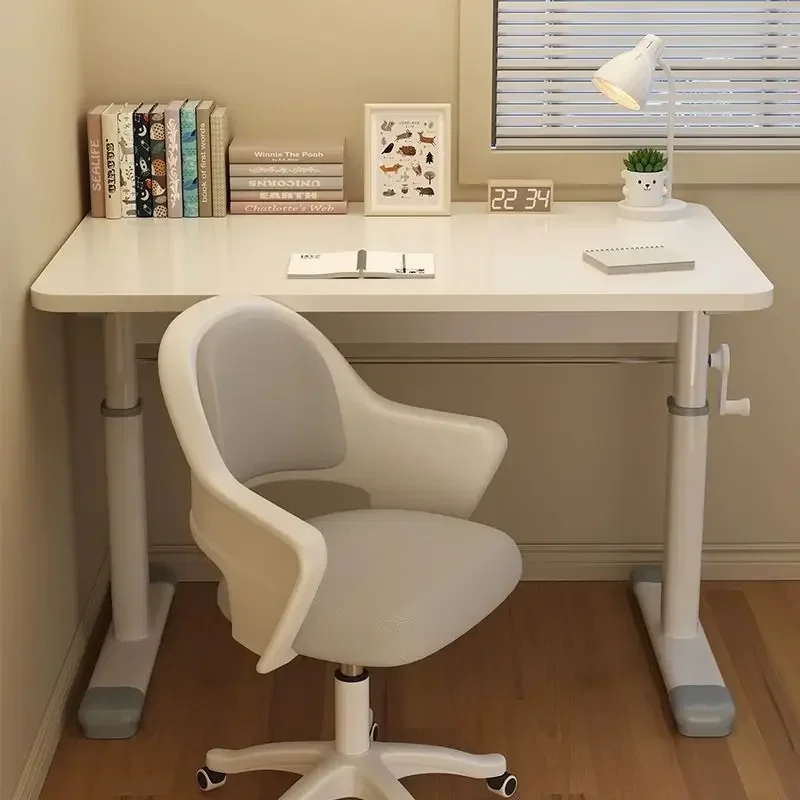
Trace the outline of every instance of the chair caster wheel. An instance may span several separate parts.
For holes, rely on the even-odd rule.
[[[486,781],[488,789],[493,793],[505,798],[510,798],[515,794],[518,785],[517,778],[508,771],[503,774],[494,778],[490,778]]]
[[[372,722],[369,733],[369,738],[371,742],[377,741],[379,737],[379,728],[378,723]]]
[[[208,792],[221,787],[226,783],[226,774],[212,770],[206,766],[197,771],[196,777],[199,788],[204,792]]]

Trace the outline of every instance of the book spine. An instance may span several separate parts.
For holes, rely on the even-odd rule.
[[[276,215],[287,214],[347,214],[348,201],[318,202],[250,202],[232,201],[230,205],[230,214],[272,214]]]
[[[343,164],[243,164],[231,164],[229,168],[230,176],[235,177],[260,176],[295,177],[341,177],[343,173]]]
[[[198,212],[200,217],[212,217],[212,205],[213,191],[211,175],[210,124],[210,108],[206,107],[197,109],[197,162],[198,184]]]
[[[211,114],[211,160],[212,182],[212,212],[215,217],[225,216],[227,212],[227,150],[230,137],[227,113],[224,109],[218,113]]]
[[[279,178],[263,177],[259,178],[231,177],[230,182],[230,189],[236,190],[343,190],[343,178],[337,177],[303,178]]]
[[[104,158],[104,186],[105,216],[109,219],[119,219],[121,215],[121,203],[119,189],[119,164],[118,157],[119,143],[117,114],[115,112],[102,114],[102,127]]]
[[[229,158],[231,163],[342,163],[344,159],[344,146],[301,149],[295,150],[269,148],[256,148],[246,144],[237,144],[234,140],[229,149]]]
[[[180,113],[181,147],[182,180],[183,194],[183,216],[188,217],[195,217],[199,215],[198,201],[196,112],[194,106],[183,106]]]
[[[136,217],[136,199],[133,130],[133,112],[128,109],[120,112],[118,116],[119,134],[120,193],[122,212],[122,217]]]
[[[168,217],[167,200],[167,174],[165,144],[165,114],[161,111],[151,113],[150,138],[151,172],[151,184],[153,207],[153,217],[158,218]]]
[[[153,217],[153,203],[151,169],[150,131],[151,123],[150,113],[146,111],[136,111],[133,116],[134,156],[135,172],[135,189],[136,217]]]
[[[231,192],[231,201],[337,201],[344,200],[344,192],[335,190],[327,191],[262,191],[240,190]]]
[[[102,112],[95,109],[87,114],[87,139],[89,174],[90,202],[90,212],[92,217],[105,217],[105,203],[103,179]]]
[[[168,217],[183,217],[182,167],[180,121],[180,110],[176,108],[169,108],[166,113],[165,130],[165,153],[166,157]]]

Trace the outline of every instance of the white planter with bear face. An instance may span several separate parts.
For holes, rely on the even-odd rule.
[[[668,171],[664,170],[657,172],[646,173],[642,172],[632,172],[626,169],[621,174],[624,181],[623,193],[626,203],[630,206],[640,208],[650,208],[663,205],[667,194],[667,187]]]

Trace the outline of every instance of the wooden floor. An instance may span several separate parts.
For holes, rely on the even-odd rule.
[[[800,797],[800,583],[711,584],[705,587],[701,617],[739,712],[735,732],[728,739],[688,740],[675,734],[656,665],[627,585],[609,583],[523,584],[494,615],[465,637],[429,659],[407,667],[372,671],[373,705],[381,725],[381,738],[444,744],[469,750],[504,752],[520,781],[519,800],[793,800]],[[179,588],[151,685],[142,728],[135,740],[106,742],[85,740],[73,721],[61,739],[41,800],[186,799],[200,797],[193,775],[211,746],[239,747],[267,741],[332,737],[332,667],[302,657],[267,677],[255,673],[256,657],[233,642],[209,584],[183,584]],[[289,775],[254,773],[233,777],[213,796],[223,800],[273,800],[293,782]],[[490,798],[481,782],[456,777],[424,776],[406,782],[417,800]]]

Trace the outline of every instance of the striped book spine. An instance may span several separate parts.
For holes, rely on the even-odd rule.
[[[183,193],[183,217],[195,217],[199,216],[198,199],[197,145],[196,110],[200,100],[189,100],[181,107],[180,116],[181,142],[182,183]]]
[[[119,160],[118,112],[121,106],[117,104],[110,104],[101,116],[101,124],[104,154],[104,171],[103,175],[105,207],[105,218],[110,219],[119,219],[121,215]]]
[[[119,154],[120,174],[120,193],[122,217],[136,217],[136,199],[133,126],[133,116],[138,105],[127,104],[122,107],[118,115]]]
[[[217,106],[211,114],[211,161],[212,183],[212,206],[213,216],[218,217],[225,216],[227,211],[227,196],[228,192],[227,183],[227,150],[230,139],[230,130],[226,107]]]
[[[153,202],[153,218],[164,218],[168,217],[167,198],[167,174],[165,140],[165,120],[166,104],[158,104],[151,114],[150,135],[151,175],[151,183]]]
[[[180,117],[180,110],[184,101],[176,100],[168,104],[165,116],[165,146],[167,177],[167,189],[168,217],[183,217],[183,209],[182,168]]]
[[[153,217],[153,207],[150,140],[151,113],[155,103],[142,103],[133,114],[134,162],[135,168],[136,208],[136,217]]]

